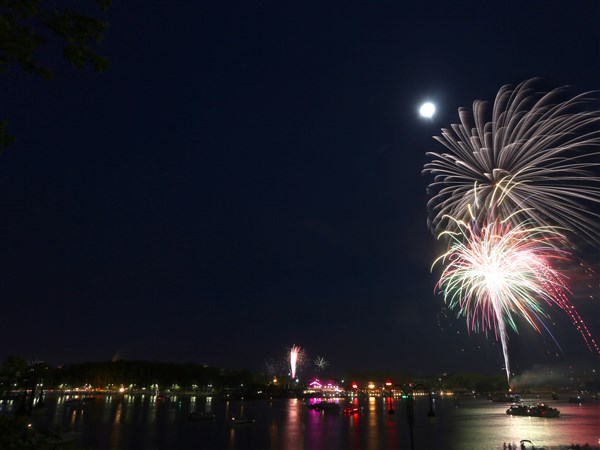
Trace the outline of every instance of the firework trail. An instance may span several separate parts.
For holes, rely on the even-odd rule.
[[[540,325],[547,329],[542,320],[548,317],[544,309],[544,305],[557,306],[567,313],[581,334],[589,349],[600,354],[600,350],[582,320],[568,300],[568,289],[566,277],[555,267],[569,260],[570,256],[564,249],[565,238],[553,227],[534,227],[527,223],[514,224],[510,215],[504,220],[490,218],[482,227],[474,220],[468,223],[452,218],[447,219],[453,223],[452,230],[442,232],[439,237],[449,238],[449,249],[433,263],[441,262],[445,266],[435,290],[441,292],[449,308],[458,310],[458,317],[465,316],[469,331],[492,331],[501,342],[508,381],[510,377],[507,326],[518,332],[515,317],[521,317],[540,333]]]
[[[301,355],[302,351],[301,347],[294,345],[290,348],[289,356],[290,370],[291,378],[294,379],[296,378],[296,374],[297,368],[300,363]]]
[[[527,220],[534,226],[558,226],[564,231],[574,232],[593,244],[600,243],[599,215],[591,210],[600,204],[600,178],[595,170],[600,164],[600,112],[597,108],[598,97],[596,93],[585,93],[563,100],[565,88],[558,88],[546,93],[534,91],[534,86],[539,80],[527,80],[515,87],[505,86],[499,90],[492,107],[490,121],[488,103],[478,100],[474,102],[472,115],[464,108],[459,109],[460,123],[453,125],[434,138],[447,148],[447,153],[427,153],[433,160],[424,166],[423,173],[434,175],[434,181],[427,188],[432,197],[428,203],[430,227],[435,234],[456,227],[450,217],[460,220],[470,220],[472,205],[480,216],[476,219],[486,219],[489,207],[493,207],[499,218],[512,216],[514,225]]]

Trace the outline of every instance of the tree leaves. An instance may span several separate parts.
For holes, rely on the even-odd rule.
[[[95,71],[102,72],[108,68],[108,60],[97,53],[94,46],[102,41],[109,23],[87,15],[67,7],[58,7],[48,0],[0,0],[0,72],[6,72],[14,64],[25,72],[48,79],[52,79],[53,73],[49,65],[41,62],[37,58],[40,48],[53,42],[63,45],[63,56],[66,61],[79,70],[89,65]],[[6,131],[7,122],[0,123],[0,152],[15,141]],[[110,0],[94,0],[104,11],[110,6]]]

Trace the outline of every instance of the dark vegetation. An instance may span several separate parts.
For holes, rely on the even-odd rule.
[[[51,389],[89,385],[93,388],[105,388],[109,386],[134,386],[138,388],[156,385],[165,388],[175,386],[183,390],[206,390],[210,385],[212,390],[218,390],[243,386],[247,388],[258,385],[263,385],[266,381],[263,376],[246,369],[238,370],[229,370],[197,364],[179,364],[143,361],[127,361],[87,362],[55,367],[43,362],[28,363],[20,357],[9,356],[0,369],[0,395],[15,389],[24,389],[36,382],[42,382],[45,389]]]
[[[53,78],[53,67],[58,59],[66,60],[69,64],[78,69],[89,66],[94,70],[100,72],[108,68],[108,60],[97,53],[96,46],[103,40],[108,23],[93,16],[97,12],[90,8],[89,2],[71,1],[72,7],[68,6],[69,2],[48,0],[0,0],[0,72],[5,72],[12,68],[17,68],[26,73],[49,79]],[[0,152],[16,140],[7,131],[8,121],[4,120],[0,122]],[[111,0],[94,0],[95,5],[105,11],[108,9]],[[87,13],[86,8],[91,9],[91,14]]]
[[[86,362],[55,367],[44,362],[28,363],[21,358],[10,355],[0,367],[0,396],[14,389],[25,389],[34,382],[43,382],[44,389],[72,388],[86,385],[96,388],[119,387],[150,388],[157,385],[162,389],[174,388],[184,391],[215,391],[234,390],[249,393],[256,390],[273,390],[272,377],[248,369],[232,370],[191,363],[181,364],[146,361],[124,361]],[[423,376],[407,374],[402,375],[376,371],[356,371],[348,373],[341,377],[334,377],[338,381],[348,385],[354,380],[364,387],[368,381],[382,382],[386,380],[393,380],[393,384],[419,383],[435,389],[484,392],[506,391],[506,378],[501,374],[496,376],[470,373],[455,373],[430,376]],[[285,389],[290,387],[284,372],[278,376],[279,380],[278,389]],[[325,379],[331,378],[322,373],[318,378]]]

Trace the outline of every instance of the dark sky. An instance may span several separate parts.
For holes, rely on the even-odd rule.
[[[11,353],[61,363],[115,358],[204,363],[232,368],[262,368],[267,358],[282,359],[291,344],[301,345],[310,357],[325,356],[334,371],[357,369],[435,372],[478,369],[502,374],[503,359],[494,338],[467,336],[464,321],[442,316],[443,300],[432,292],[437,277],[429,269],[439,250],[427,227],[426,186],[431,180],[421,175],[426,151],[443,150],[431,137],[458,120],[457,110],[478,98],[492,100],[499,87],[539,75],[551,87],[569,84],[576,93],[600,88],[600,3],[596,1],[386,1],[342,2],[270,1],[218,2],[148,0],[115,2],[104,17],[111,24],[100,50],[112,62],[108,72],[75,71],[57,56],[51,57],[56,79],[47,82],[14,69],[0,76],[0,115],[18,141],[0,156],[0,359]],[[566,354],[562,355],[549,337],[527,331],[510,335],[511,355],[516,372],[544,362],[596,361],[561,310],[554,312],[554,332]],[[598,298],[573,300],[595,336],[600,339]],[[418,103],[428,99],[437,102],[438,114],[431,123],[417,117]]]

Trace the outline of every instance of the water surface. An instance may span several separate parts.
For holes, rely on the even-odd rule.
[[[47,398],[45,409],[32,415],[32,421],[37,428],[76,430],[81,433],[75,442],[74,448],[119,450],[132,449],[151,449],[305,450],[386,450],[411,449],[410,429],[407,418],[406,400],[377,398],[339,399],[342,408],[353,402],[365,408],[362,414],[344,416],[341,410],[321,412],[312,410],[300,399],[226,401],[216,398],[180,396],[157,402],[155,396],[102,396],[80,408],[70,407],[62,397]],[[600,401],[580,405],[563,402],[547,402],[561,411],[560,418],[513,417],[506,414],[507,405],[495,403],[482,399],[436,399],[434,418],[428,417],[430,403],[424,398],[415,400],[413,433],[414,449],[499,450],[505,444],[527,439],[548,450],[565,449],[573,443],[588,443],[594,448],[600,448]],[[253,417],[256,421],[254,425],[231,428],[226,425],[231,416]],[[196,410],[213,412],[216,418],[209,421],[189,421],[189,413]],[[391,407],[396,414],[388,414]]]

